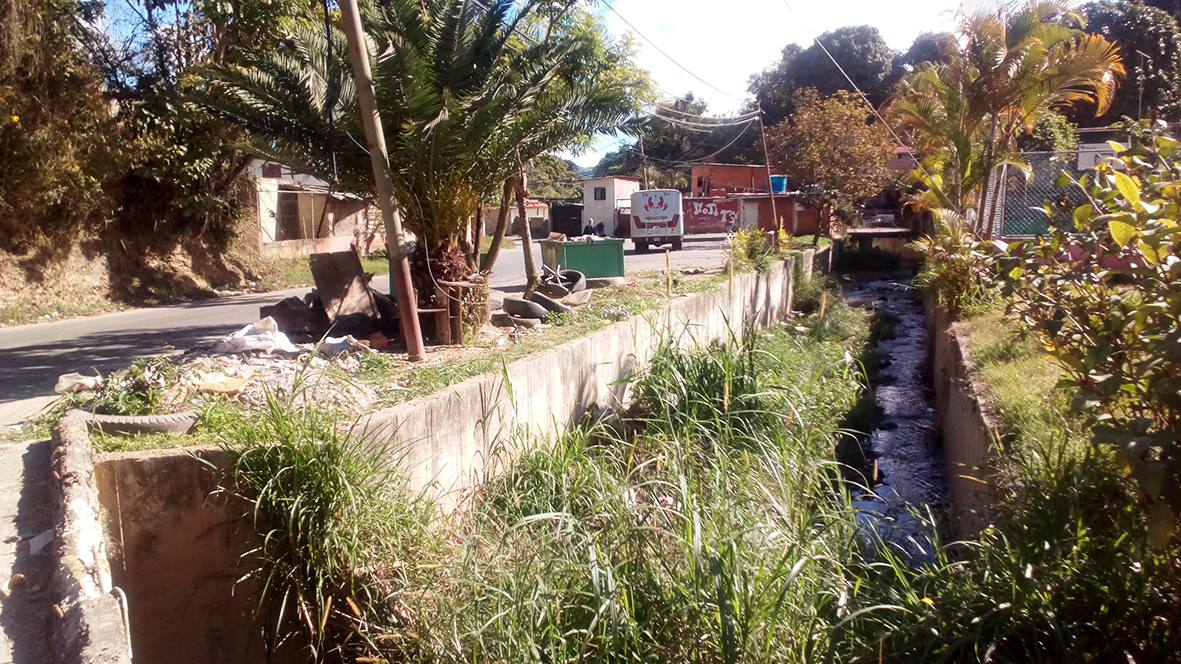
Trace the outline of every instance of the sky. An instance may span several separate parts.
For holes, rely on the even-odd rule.
[[[950,30],[954,24],[954,14],[961,0],[678,0],[600,0],[596,12],[604,17],[612,34],[621,35],[631,30],[628,22],[652,43],[635,34],[640,46],[638,64],[651,73],[658,88],[670,97],[690,91],[708,103],[710,114],[731,114],[737,112],[745,99],[748,79],[778,60],[783,47],[792,42],[806,48],[816,36],[843,26],[868,25],[877,27],[891,49],[906,51],[916,36],[922,32]],[[597,139],[593,149],[579,156],[565,155],[581,166],[594,166],[604,153],[618,148],[618,137]],[[653,43],[686,68],[691,75],[653,47]],[[608,11],[604,1],[610,1],[616,11]]]

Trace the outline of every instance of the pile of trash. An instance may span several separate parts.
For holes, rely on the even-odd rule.
[[[351,337],[368,341],[370,346],[376,350],[384,350],[399,331],[396,305],[393,299],[369,286],[373,275],[364,272],[358,255],[351,251],[312,254],[308,259],[316,287],[303,297],[292,296],[260,309],[260,319],[274,319],[277,331],[296,341],[307,342],[318,340],[331,331],[335,337]]]
[[[542,282],[528,300],[520,298],[505,298],[502,304],[503,310],[492,315],[492,324],[503,327],[534,328],[549,320],[552,314],[571,314],[575,308],[589,303],[593,291],[587,288],[586,278],[581,272],[573,270],[555,271],[543,265]]]

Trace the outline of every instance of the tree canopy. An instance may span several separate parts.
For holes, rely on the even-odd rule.
[[[1181,70],[1181,32],[1175,19],[1162,9],[1146,5],[1138,0],[1101,1],[1084,6],[1088,30],[1118,44],[1127,75],[1113,97],[1110,108],[1096,116],[1094,104],[1082,103],[1070,116],[1080,126],[1107,126],[1126,116],[1133,118],[1154,116],[1166,120],[1181,120],[1181,88],[1178,84],[1178,74]]]
[[[596,133],[618,131],[637,110],[648,89],[647,75],[632,64],[632,43],[611,38],[600,20],[572,3],[549,0],[479,2],[475,0],[381,0],[362,4],[363,24],[371,41],[374,78],[398,201],[405,225],[432,249],[447,245],[460,232],[481,196],[489,195],[533,158],[555,149],[582,146]],[[339,186],[361,194],[372,193],[373,184],[342,33],[334,24],[327,35],[321,22],[292,20],[284,25],[290,36],[284,45],[243,50],[239,64],[213,68],[214,84],[209,106],[223,118],[245,129],[251,137],[243,147],[258,156],[288,164],[297,170],[333,181],[333,162]]]
[[[854,91],[847,78],[832,62],[833,58],[876,107],[889,97],[892,86],[904,74],[901,66],[875,26],[844,27],[822,35],[806,49],[792,43],[784,47],[780,61],[751,79],[749,90],[763,110],[765,122],[770,125],[779,123],[794,111],[792,100],[795,91],[802,88],[813,88],[821,95],[829,95],[839,90]],[[833,56],[831,60],[824,48]]]
[[[526,171],[530,196],[546,198],[577,198],[581,196],[580,178],[577,166],[571,161],[549,154],[542,154],[531,161],[527,166]]]
[[[948,50],[948,62],[921,64],[902,81],[900,94],[892,104],[891,114],[903,129],[910,132],[925,155],[929,184],[938,195],[938,205],[962,215],[985,197],[994,167],[1005,162],[1028,169],[1016,153],[1016,137],[1030,131],[1039,116],[1050,109],[1090,99],[1101,113],[1111,104],[1119,75],[1123,73],[1117,46],[1101,36],[1083,32],[1084,19],[1068,2],[1031,0],[999,11],[980,9],[960,15],[957,47]]]
[[[797,109],[791,118],[767,131],[768,148],[772,164],[783,171],[798,188],[816,186],[823,201],[849,212],[854,200],[876,194],[886,182],[889,174],[884,164],[894,153],[893,139],[886,127],[876,120],[859,96],[843,91],[822,97],[815,89],[805,88],[795,92],[792,103]]]

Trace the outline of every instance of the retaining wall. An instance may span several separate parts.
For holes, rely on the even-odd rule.
[[[969,537],[977,533],[989,520],[989,508],[995,495],[992,477],[993,457],[1000,443],[996,425],[981,397],[982,389],[973,374],[973,365],[964,331],[937,302],[929,291],[923,299],[927,317],[928,347],[928,360],[934,388],[937,426],[948,468],[950,502],[959,537]]]
[[[267,656],[256,617],[253,582],[238,583],[241,556],[258,544],[250,524],[236,517],[242,510],[230,509],[225,497],[211,496],[228,461],[221,450],[208,447],[98,455],[95,465],[95,480],[104,512],[112,581],[126,593],[130,610],[130,630],[136,663],[201,664],[235,664],[249,662],[305,662],[290,649]]]
[[[113,585],[107,558],[106,540],[100,518],[100,507],[86,426],[80,419],[64,418],[54,427],[52,460],[55,477],[59,479],[54,493],[60,507],[55,524],[55,562],[52,579],[52,590],[58,612],[53,631],[54,660],[59,664],[131,664],[131,650],[122,606]]]
[[[370,440],[394,443],[395,448],[406,451],[402,462],[416,489],[432,485],[444,498],[474,482],[499,444],[517,431],[545,439],[565,430],[590,411],[628,402],[629,379],[649,360],[662,338],[674,338],[683,345],[703,345],[741,331],[745,322],[764,327],[784,318],[790,309],[793,269],[799,259],[802,272],[811,273],[813,266],[826,272],[831,264],[831,250],[826,248],[779,260],[764,272],[737,275],[718,289],[677,299],[658,311],[608,327],[540,354],[515,361],[501,374],[487,374],[464,381],[434,394],[374,414],[367,423]]]
[[[716,290],[680,298],[645,318],[635,317],[537,355],[510,363],[504,373],[475,377],[434,394],[371,415],[368,426],[369,440],[393,442],[407,452],[402,464],[418,487],[435,487],[446,498],[476,479],[493,447],[518,430],[542,436],[559,433],[591,409],[628,401],[626,380],[650,358],[662,336],[673,334],[684,344],[703,344],[741,330],[745,322],[763,327],[784,318],[790,309],[793,271],[828,270],[832,252],[827,248],[776,262],[764,273],[739,275]],[[222,500],[210,498],[226,460],[218,449],[192,448],[98,455],[95,462],[93,484],[104,511],[111,579],[127,593],[136,664],[235,664],[302,661],[296,648],[268,656],[261,642],[249,585],[235,585],[240,555],[255,545],[253,533]]]

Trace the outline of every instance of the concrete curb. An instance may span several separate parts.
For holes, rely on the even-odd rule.
[[[131,664],[131,649],[122,606],[112,587],[90,445],[85,422],[77,418],[63,418],[54,429],[52,444],[52,460],[59,511],[55,523],[57,539],[52,584],[57,614],[53,635],[53,650],[57,664]]]

